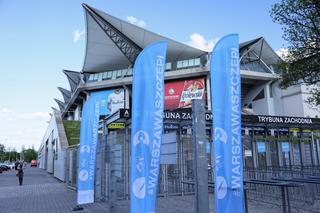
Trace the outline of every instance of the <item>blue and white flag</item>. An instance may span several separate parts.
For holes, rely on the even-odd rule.
[[[105,109],[101,107],[110,94],[110,91],[103,91],[95,92],[91,93],[89,99],[85,103],[83,107],[82,114],[81,126],[80,131],[80,142],[78,163],[77,200],[77,204],[85,204],[94,202],[94,183],[95,171],[96,149],[96,145],[98,142],[98,132],[99,118],[100,114],[105,114]]]
[[[243,170],[242,153],[241,130],[241,84],[239,58],[239,43],[238,34],[231,34],[222,38],[215,46],[211,55],[211,65],[210,69],[211,79],[211,94],[213,121],[213,127],[214,141],[213,145],[214,155],[215,196],[215,208],[217,213],[240,213],[244,211],[243,204]]]
[[[156,212],[156,202],[158,183],[158,178],[160,166],[160,154],[163,130],[164,93],[164,73],[166,62],[166,57],[167,41],[158,41],[149,45],[141,52],[136,60],[133,71],[132,111],[131,149],[131,178],[130,189],[131,195],[130,199],[131,203],[131,213],[152,213]]]

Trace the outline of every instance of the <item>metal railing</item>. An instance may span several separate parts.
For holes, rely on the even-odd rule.
[[[78,145],[74,145],[76,146],[71,146],[66,149],[66,183],[67,187],[71,188],[75,190],[77,186],[77,180],[78,154]]]
[[[316,212],[320,207],[316,202],[320,202],[320,166],[292,166],[289,167],[244,168],[245,192],[247,203],[255,202],[271,204],[280,208],[285,212],[298,211],[303,210],[309,212]],[[98,168],[104,168],[100,178],[104,187],[102,194],[106,200],[114,199],[116,204],[118,200],[126,200],[130,199],[130,131],[124,129],[109,135],[105,146],[102,146],[98,149],[106,154],[97,163],[101,164]],[[192,143],[192,139],[190,135],[177,135],[177,164],[163,164],[160,166],[158,186],[158,196],[165,197],[177,195],[184,196],[190,195],[194,196],[195,189],[194,182],[194,173],[193,169],[194,157]],[[66,161],[66,185],[72,188],[76,188],[77,180],[77,170],[78,146],[67,148]],[[208,178],[208,192],[211,197],[214,193],[213,170],[210,166]]]

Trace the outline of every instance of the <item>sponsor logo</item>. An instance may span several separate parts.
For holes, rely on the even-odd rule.
[[[108,129],[118,129],[125,128],[125,123],[115,122],[113,123],[112,123],[108,125]]]
[[[171,88],[169,90],[169,94],[172,95],[173,95],[175,91],[173,90],[175,89]]]
[[[216,179],[217,186],[215,187],[217,187],[216,192],[217,190],[217,197],[218,199],[222,199],[226,196],[227,192],[227,184],[225,178],[222,176],[217,176]]]
[[[124,115],[124,117],[129,118],[130,117],[129,110],[125,110]]]
[[[148,133],[145,131],[141,130],[135,133],[137,134],[134,135],[133,142],[134,146],[139,145],[137,144],[142,143],[146,145],[149,145],[149,141],[150,142]]]
[[[85,152],[90,153],[90,147],[87,145],[83,145],[80,150],[80,152]]]
[[[139,177],[141,178],[137,178],[133,183],[133,190],[132,188],[134,196],[138,198],[139,199],[144,199],[145,197],[146,190],[145,177]]]
[[[185,81],[183,91],[182,91],[180,100],[179,107],[184,107],[190,105],[193,99],[202,99],[204,94],[204,83],[198,80],[191,80],[189,81]]]
[[[227,134],[224,129],[220,128],[221,127],[216,127],[214,132],[215,134],[214,133],[215,139],[215,141],[221,141],[226,144],[227,142],[228,137]]]
[[[79,173],[79,180],[83,181],[87,181],[89,176],[88,171],[86,170],[81,170]]]

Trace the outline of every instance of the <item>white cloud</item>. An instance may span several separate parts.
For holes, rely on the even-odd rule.
[[[48,123],[46,123],[50,118],[49,112],[38,112],[40,111],[32,112],[18,112],[14,110],[6,108],[0,108],[0,143],[5,145],[8,148],[14,148],[20,152],[22,146],[25,146],[27,148],[34,146],[38,148],[41,142],[46,130]]]
[[[188,45],[205,51],[210,52],[211,52],[215,44],[219,39],[220,38],[216,38],[211,40],[207,40],[201,35],[197,33],[193,33],[190,37],[190,41],[186,42]]]
[[[126,16],[127,21],[130,23],[138,26],[144,28],[146,27],[146,23],[142,20],[140,20],[137,18],[132,16],[128,16],[127,18]]]
[[[285,59],[288,55],[288,49],[286,48],[281,48],[276,51],[276,52],[278,55],[279,56],[283,59]]]
[[[72,32],[73,40],[73,42],[77,42],[84,36],[85,32],[84,28],[80,33],[80,30],[75,30],[77,31]]]
[[[32,112],[22,113],[16,112],[12,110],[5,108],[0,108],[0,118],[1,120],[5,120],[10,121],[20,119],[26,120],[39,119],[47,120],[51,117],[50,116],[48,112]]]

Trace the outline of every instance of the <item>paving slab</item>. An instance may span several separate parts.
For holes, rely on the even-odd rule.
[[[26,168],[22,187],[18,185],[18,177],[16,177],[14,171],[7,171],[1,174],[0,175],[0,213],[72,213],[71,208],[76,205],[76,192],[66,187],[65,183],[62,182],[55,178],[50,174],[43,170],[38,168]],[[191,194],[187,196],[178,196],[162,197],[158,198],[157,207],[157,212],[162,213],[194,213],[194,198]],[[113,212],[126,213],[130,212],[130,204],[128,200],[117,202],[114,211],[110,211],[110,207],[108,202],[96,202],[93,204],[83,205],[84,209],[78,213],[109,213]],[[273,213],[282,212],[281,207],[274,205],[259,202],[251,201],[249,203],[249,213]],[[209,198],[210,200],[210,212],[214,212],[213,195],[211,194]],[[303,212],[293,209],[292,209],[292,212]]]

